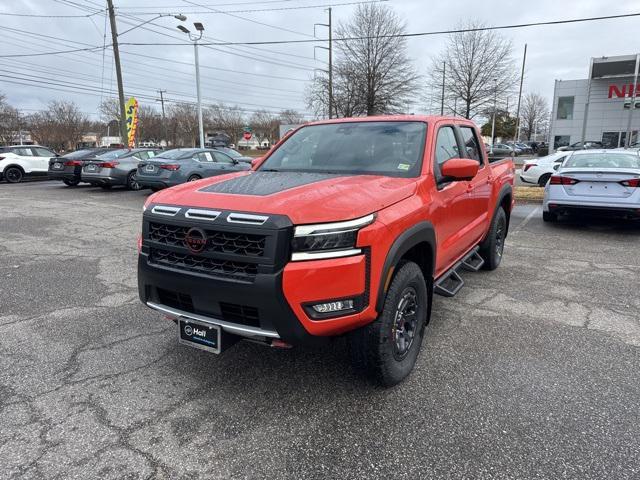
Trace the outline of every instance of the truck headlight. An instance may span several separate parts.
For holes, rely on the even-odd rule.
[[[320,259],[345,257],[361,253],[360,249],[356,248],[358,230],[374,222],[375,217],[374,213],[364,217],[342,222],[296,226],[292,243],[292,261],[296,261]]]

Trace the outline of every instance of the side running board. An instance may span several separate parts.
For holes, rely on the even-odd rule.
[[[483,266],[484,261],[478,252],[480,247],[475,247],[472,251],[467,254],[463,259],[458,262],[438,279],[436,281],[434,285],[434,293],[447,297],[452,297],[457,294],[464,285],[464,281],[459,272],[462,269],[467,271],[476,272]]]

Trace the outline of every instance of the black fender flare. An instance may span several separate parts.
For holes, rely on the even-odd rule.
[[[503,200],[509,195],[513,200],[513,188],[510,184],[506,184],[501,187],[497,197],[497,201],[494,207],[491,219],[492,223],[494,218],[498,208],[502,205]],[[511,209],[511,202],[509,205],[509,210],[505,211],[507,218],[507,229],[506,233],[508,233],[510,221]]]
[[[381,312],[384,304],[387,283],[387,279],[392,268],[396,266],[404,254],[406,254],[410,249],[419,244],[425,242],[430,246],[431,264],[431,272],[427,272],[428,274],[427,282],[431,284],[432,282],[436,256],[436,241],[435,230],[431,222],[427,221],[421,221],[405,231],[396,238],[387,253],[380,278],[380,286],[379,284],[376,300],[376,311]]]

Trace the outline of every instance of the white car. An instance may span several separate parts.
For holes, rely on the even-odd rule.
[[[564,161],[558,172],[553,175],[546,186],[543,201],[543,221],[548,222],[556,222],[561,214],[584,213],[604,216],[608,218],[615,217],[630,219],[640,219],[640,157],[636,151],[603,150],[584,150],[574,152]]]
[[[536,184],[542,188],[546,185],[553,173],[557,171],[564,160],[569,156],[571,152],[558,152],[547,156],[525,161],[521,169],[520,178],[522,182],[527,183]]]
[[[0,147],[0,180],[3,179],[10,183],[19,183],[27,176],[47,176],[49,167],[49,160],[57,156],[55,153],[47,148],[35,145],[19,145],[15,146]]]

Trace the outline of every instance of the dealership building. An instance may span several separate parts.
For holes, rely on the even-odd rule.
[[[640,63],[640,54],[610,57],[592,58],[587,79],[573,80],[556,80],[555,86],[549,138],[550,150],[583,141],[600,141],[605,148],[623,147],[638,141],[638,130],[640,130],[640,86],[638,82],[638,74]]]

